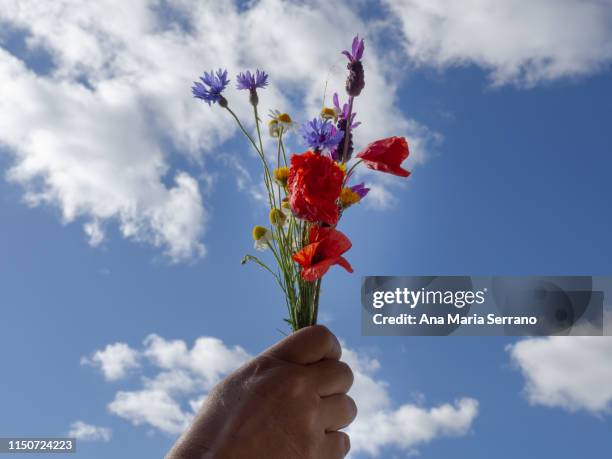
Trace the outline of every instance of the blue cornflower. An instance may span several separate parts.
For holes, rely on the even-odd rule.
[[[268,83],[268,74],[261,70],[257,69],[255,73],[251,73],[250,71],[242,72],[237,75],[237,90],[248,90],[253,91],[257,89],[263,89]]]
[[[204,73],[200,78],[201,82],[194,82],[194,86],[192,86],[192,93],[195,98],[202,99],[210,105],[216,103],[223,107],[227,107],[227,101],[221,93],[226,88],[230,81],[227,77],[227,70],[218,69],[216,73],[213,71]]]
[[[306,123],[301,127],[300,132],[306,145],[316,150],[320,150],[325,148],[330,149],[335,148],[343,137],[343,133],[336,128],[329,120],[323,120],[319,118],[314,118],[313,120]]]
[[[257,88],[263,89],[268,83],[268,74],[261,70],[257,69],[255,73],[251,73],[250,71],[242,72],[237,75],[237,90],[249,90],[250,94],[250,102],[255,108],[258,104],[259,100],[257,92]]]

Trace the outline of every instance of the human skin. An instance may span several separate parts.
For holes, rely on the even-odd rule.
[[[353,422],[357,412],[356,403],[346,394],[353,383],[353,374],[347,364],[340,362],[341,348],[336,337],[326,327],[315,325],[301,330],[287,337],[235,371],[211,391],[192,424],[167,455],[166,459],[338,459],[345,457],[351,447],[348,434],[338,431]]]

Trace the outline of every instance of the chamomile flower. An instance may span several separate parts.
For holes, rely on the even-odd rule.
[[[338,117],[338,112],[334,106],[334,108],[330,107],[323,107],[320,113],[320,117],[326,120],[331,120],[335,122],[337,121]]]
[[[294,131],[296,129],[296,125],[289,114],[281,112],[276,109],[269,111],[269,117],[271,118],[268,124],[269,126],[271,137],[277,138],[280,134],[282,128],[283,133]]]
[[[254,241],[254,249],[261,251],[268,249],[271,242],[273,238],[273,234],[268,228],[261,226],[255,226],[253,229],[252,234]]]
[[[286,224],[287,220],[287,218],[284,212],[281,209],[275,208],[270,209],[269,218],[271,224],[276,227],[282,227]]]

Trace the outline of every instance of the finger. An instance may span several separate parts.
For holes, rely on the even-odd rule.
[[[345,457],[348,453],[350,449],[350,438],[345,432],[331,432],[326,434],[323,440],[321,450],[319,457],[322,459],[340,459]]]
[[[353,399],[349,396],[345,394],[340,394],[338,395],[333,395],[328,397],[322,398],[320,408],[320,415],[322,424],[327,432],[335,431],[343,428],[349,425],[355,418],[357,414],[357,408]]]
[[[301,329],[268,349],[264,353],[279,359],[304,365],[318,362],[324,359],[333,359],[338,360],[341,355],[341,347],[339,342],[335,336],[325,327],[320,325],[315,325]]]
[[[347,393],[353,383],[354,378],[353,373],[349,366],[344,362],[333,360],[324,360],[309,366],[312,371],[318,393],[321,397],[325,397],[337,394],[343,394]]]

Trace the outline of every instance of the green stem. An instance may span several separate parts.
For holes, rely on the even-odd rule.
[[[261,133],[260,122],[258,115],[257,105],[253,104],[254,115],[257,133],[260,147],[261,157],[263,163],[264,169],[264,176],[268,190],[271,195],[270,203],[271,207],[274,207],[275,199],[272,177],[268,166],[265,157]]]
[[[345,173],[345,177],[343,185],[344,187],[344,184],[349,178],[354,169],[361,163],[364,161],[361,159],[359,159],[348,169],[346,175]]]
[[[257,152],[261,155],[262,152],[259,149],[255,141],[252,137],[246,130],[235,113],[228,107],[225,107],[226,109],[231,115],[234,118],[242,132],[250,141]]]

